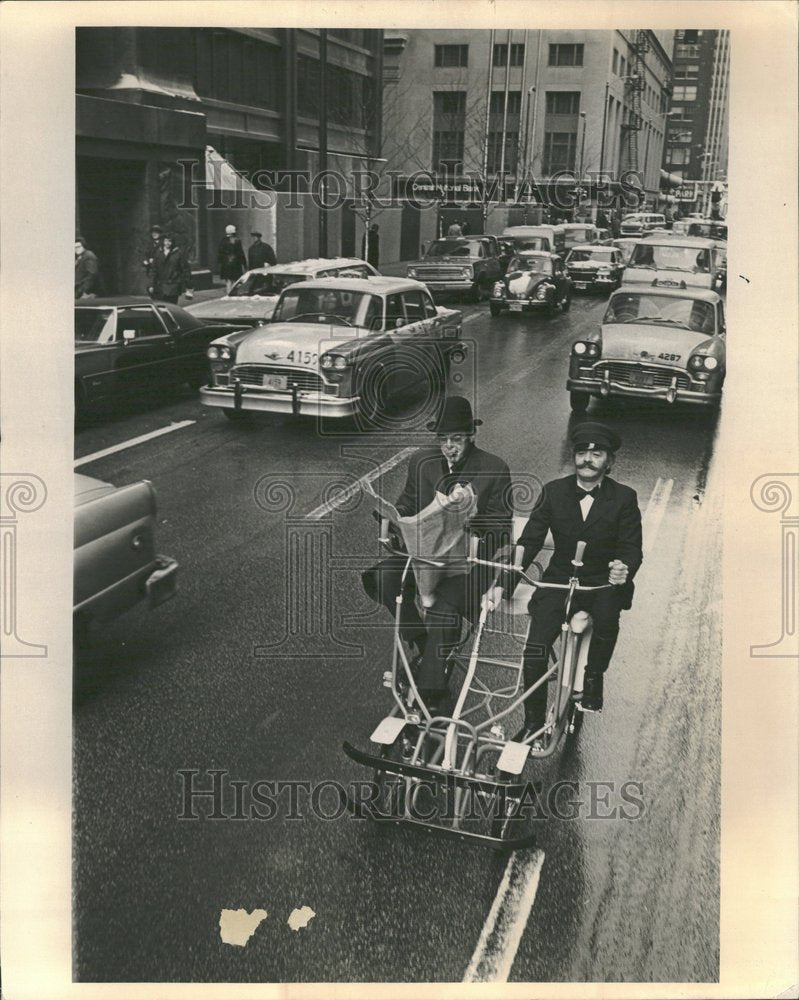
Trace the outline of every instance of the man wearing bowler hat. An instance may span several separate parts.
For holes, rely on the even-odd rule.
[[[632,580],[642,561],[641,516],[635,491],[608,476],[621,441],[615,432],[599,422],[584,422],[574,427],[570,435],[574,460],[575,474],[547,483],[517,543],[523,547],[523,567],[528,568],[541,549],[550,530],[554,540],[554,552],[542,580],[566,584],[573,572],[572,561],[578,541],[587,543],[578,576],[581,584],[592,586],[610,583],[614,586],[593,592],[575,593],[571,611],[587,610],[593,618],[593,632],[589,649],[582,699],[583,710],[600,711],[603,704],[603,679],[616,644],[621,610],[630,609],[633,593]],[[546,673],[553,641],[559,633],[564,614],[564,591],[541,588],[535,591],[529,605],[531,622],[524,653],[524,685],[527,689]],[[544,726],[546,710],[546,683],[525,700],[525,726],[513,739],[523,742]],[[501,587],[490,593],[492,605],[501,597]],[[503,581],[511,590],[515,585],[508,575]]]
[[[449,495],[456,487],[470,485],[476,496],[477,508],[469,528],[481,539],[478,556],[491,561],[497,549],[508,544],[512,531],[511,482],[508,465],[495,455],[480,449],[474,444],[476,427],[483,422],[474,418],[469,400],[459,396],[447,397],[438,419],[427,425],[436,434],[437,446],[418,450],[410,459],[405,486],[395,505],[401,516],[411,516],[420,512],[432,502],[437,492]],[[412,572],[408,574],[402,607],[401,635],[415,653],[413,666],[420,691],[430,711],[440,709],[447,693],[445,664],[450,651],[459,640],[462,616],[474,622],[479,614],[481,596],[490,586],[491,578],[485,567],[474,567],[469,574],[444,578],[438,583],[433,602],[423,621],[415,604],[415,583]],[[394,614],[406,558],[394,556],[364,572],[362,579],[366,592]]]

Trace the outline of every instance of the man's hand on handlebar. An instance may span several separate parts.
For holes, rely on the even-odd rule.
[[[628,578],[629,570],[628,566],[618,559],[609,562],[609,583],[613,585],[622,585],[626,583]]]
[[[484,600],[489,611],[494,611],[499,605],[502,599],[504,591],[503,587],[499,586],[493,586],[484,594]]]

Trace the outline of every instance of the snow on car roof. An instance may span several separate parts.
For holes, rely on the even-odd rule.
[[[661,245],[666,244],[676,246],[694,247],[702,249],[712,248],[716,245],[717,241],[709,238],[686,236],[679,234],[665,233],[667,234],[649,234],[638,241],[643,244],[652,245]]]

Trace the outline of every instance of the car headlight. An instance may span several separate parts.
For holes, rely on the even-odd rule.
[[[462,270],[462,276],[466,278],[473,278],[473,268],[469,267],[463,267]]]
[[[415,268],[409,268],[408,267],[407,276],[411,278],[416,278],[417,276],[417,269]]]
[[[503,295],[504,291],[504,284],[501,282],[495,282],[492,293],[494,297],[499,297]]]
[[[228,345],[210,345],[207,350],[207,356],[210,360],[219,361],[232,361],[235,356],[235,348]]]
[[[572,352],[577,355],[594,358],[600,356],[600,345],[595,342],[590,342],[576,341],[572,348]]]
[[[718,366],[718,361],[715,357],[707,356],[704,360],[704,368],[710,371],[715,370]]]
[[[718,366],[718,361],[715,357],[700,355],[694,355],[689,359],[688,366],[692,371],[698,371],[704,368],[706,371],[714,371]]]
[[[579,341],[574,344],[572,349],[573,353],[579,355],[583,355],[587,353],[587,344]]]
[[[219,349],[217,346],[208,346],[207,353],[207,357],[212,360],[218,360],[220,356]]]
[[[324,354],[320,360],[320,365],[323,370],[335,370],[339,371],[343,370],[347,367],[348,363],[347,359],[343,356],[331,354]]]

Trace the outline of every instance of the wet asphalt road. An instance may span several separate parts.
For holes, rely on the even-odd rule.
[[[74,716],[74,977],[84,981],[462,981],[500,886],[509,859],[482,847],[346,818],[328,821],[312,816],[303,792],[293,819],[284,793],[274,819],[237,818],[232,781],[346,782],[370,776],[340,751],[344,739],[368,750],[369,735],[390,704],[381,682],[391,637],[359,589],[359,571],[376,557],[376,526],[358,495],[326,519],[308,521],[332,482],[350,482],[424,437],[342,433],[319,437],[310,421],[256,420],[244,428],[178,393],[81,428],[75,437],[78,458],[183,419],[194,424],[82,466],[79,471],[120,485],[143,477],[153,481],[159,500],[159,549],[180,561],[179,596],[157,610],[136,609],[96,634],[92,654],[81,666]],[[712,981],[718,974],[718,888],[720,692],[719,513],[712,485],[714,440],[725,424],[697,411],[626,403],[592,405],[591,414],[614,425],[624,440],[613,475],[636,489],[644,515],[645,559],[607,681],[605,711],[587,719],[577,742],[547,762],[533,762],[524,774],[559,796],[547,819],[535,820],[541,875],[508,977],[512,981]],[[549,319],[488,316],[486,305],[464,307],[470,350],[450,386],[471,396],[482,421],[477,443],[507,459],[516,481],[544,481],[569,472],[567,364],[570,340],[600,321],[605,300],[575,297],[570,314]],[[269,915],[243,949],[220,942],[220,911],[264,908]],[[223,819],[209,819],[210,799],[194,802],[198,820],[179,819],[189,769],[198,788],[210,789],[213,768],[224,772]],[[406,463],[391,468],[376,484],[390,498],[401,488]],[[305,904],[317,913],[306,929],[294,933],[286,924],[290,911]],[[321,569],[331,582],[326,591],[302,585]],[[621,819],[622,788],[642,802]],[[488,950],[508,947],[498,934]]]

